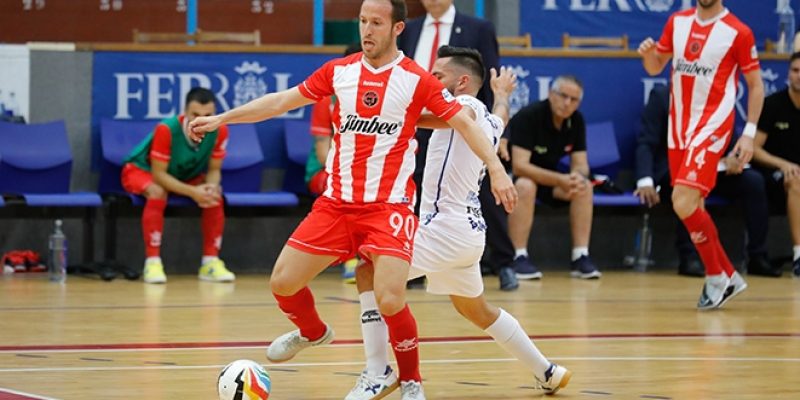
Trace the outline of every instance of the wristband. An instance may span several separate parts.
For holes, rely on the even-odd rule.
[[[745,127],[743,131],[742,135],[750,138],[754,138],[756,134],[756,124],[751,122],[748,122]]]

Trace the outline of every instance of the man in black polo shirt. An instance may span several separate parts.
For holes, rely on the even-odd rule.
[[[754,161],[765,175],[767,191],[771,206],[779,210],[786,209],[793,243],[793,275],[800,278],[800,53],[795,53],[791,56],[788,77],[788,88],[770,95],[766,98],[761,116],[759,120],[757,133],[754,143]]]
[[[569,204],[573,247],[571,260],[572,276],[587,279],[596,279],[602,276],[590,259],[588,251],[593,211],[593,199],[592,186],[589,181],[589,169],[586,148],[586,133],[584,119],[577,109],[583,97],[583,86],[575,76],[560,76],[553,82],[548,99],[524,107],[509,122],[513,172],[516,177],[515,184],[520,197],[517,206],[509,216],[509,234],[516,250],[514,265],[518,279],[540,279],[542,274],[529,260],[527,247],[533,220],[536,199],[552,205]],[[556,170],[560,159],[566,154],[570,155],[570,173],[561,173]]]

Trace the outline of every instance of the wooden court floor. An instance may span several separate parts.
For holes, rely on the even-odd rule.
[[[293,327],[278,310],[263,275],[241,276],[235,284],[216,284],[197,281],[193,276],[171,276],[168,285],[156,286],[119,280],[109,283],[71,276],[65,286],[48,283],[45,277],[20,275],[0,278],[0,399],[216,399],[215,382],[220,368],[234,359],[249,358],[265,364],[273,380],[272,399],[343,399],[363,365],[358,319],[359,309],[354,286],[341,283],[335,273],[324,274],[312,286],[322,316],[338,333],[333,345],[308,350],[287,364],[268,364],[264,352],[267,342]],[[720,311],[698,312],[694,307],[703,280],[666,273],[608,272],[600,281],[579,281],[568,278],[565,272],[548,272],[542,282],[523,282],[518,292],[499,292],[496,278],[486,278],[488,300],[514,314],[546,355],[574,371],[573,380],[554,398],[569,399],[800,399],[800,279],[749,278],[750,288]],[[428,399],[534,399],[546,397],[533,387],[533,376],[488,339],[484,333],[460,318],[444,298],[413,290],[408,297],[420,328],[422,369]]]

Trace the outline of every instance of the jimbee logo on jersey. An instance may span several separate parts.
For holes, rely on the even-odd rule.
[[[341,134],[353,132],[352,133],[371,135],[377,135],[382,134],[391,135],[396,134],[402,123],[381,121],[377,115],[369,119],[362,118],[357,115],[347,114],[344,122],[341,126],[339,133]]]
[[[379,100],[379,97],[377,93],[373,91],[367,91],[362,97],[362,101],[364,105],[371,108],[378,104]]]

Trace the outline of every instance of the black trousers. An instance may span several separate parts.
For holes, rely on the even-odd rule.
[[[723,172],[718,174],[716,186],[709,195],[722,197],[732,202],[740,204],[745,221],[747,236],[747,256],[751,258],[756,257],[766,257],[767,251],[766,241],[767,237],[769,213],[768,202],[763,175],[756,170],[749,168],[738,175],[727,175]],[[681,259],[696,255],[696,251],[688,233],[683,224],[676,216],[676,245]],[[668,177],[659,182],[662,189],[660,193],[662,202],[671,207],[671,196],[672,190]]]

